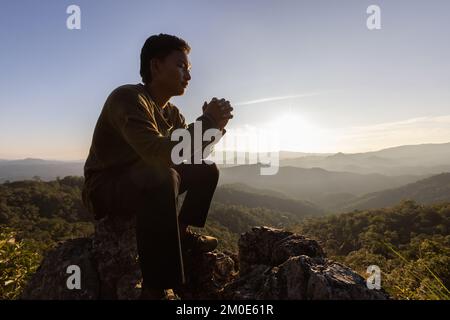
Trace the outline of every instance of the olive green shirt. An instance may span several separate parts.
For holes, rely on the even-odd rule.
[[[106,101],[96,124],[89,153],[84,167],[85,183],[83,194],[83,202],[91,189],[104,181],[104,177],[114,172],[119,172],[136,161],[143,160],[150,165],[159,162],[172,166],[171,155],[172,149],[179,141],[171,141],[170,136],[175,129],[184,128],[189,130],[193,135],[193,124],[187,125],[184,117],[175,105],[168,103],[163,110],[158,107],[143,84],[128,84],[116,88],[109,96]],[[213,119],[203,114],[196,120],[202,122],[202,133],[209,128],[218,128]],[[203,142],[202,149],[212,142]]]

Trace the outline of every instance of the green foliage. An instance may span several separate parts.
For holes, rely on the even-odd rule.
[[[93,233],[92,218],[83,205],[81,199],[81,190],[84,179],[79,177],[64,177],[66,178],[48,182],[36,181],[18,181],[0,185],[0,223],[15,230],[19,239],[32,239],[39,242],[43,250],[53,247],[59,241],[88,235]]]
[[[214,195],[214,201],[225,204],[240,205],[251,208],[264,208],[276,211],[287,212],[292,213],[299,218],[323,215],[325,213],[315,205],[309,202],[291,199],[282,194],[277,193],[273,191],[254,188],[252,188],[243,184],[232,184],[218,187]]]
[[[252,227],[262,225],[280,228],[288,229],[293,227],[303,220],[298,214],[289,212],[283,212],[259,207],[251,208],[241,205],[234,205],[217,202],[213,202],[210,209],[208,219],[204,230],[198,228],[197,231],[213,235],[219,239],[219,250],[228,250],[234,252],[238,252],[237,244],[240,234],[251,230]]]
[[[240,205],[233,205],[218,203],[216,202],[212,204],[209,215],[210,219],[215,221],[226,227],[231,232],[238,234],[248,231],[254,226],[264,225],[282,228],[288,227],[299,223],[303,219],[292,213],[286,212],[282,212],[265,208],[250,208]]]
[[[0,299],[14,299],[18,297],[25,285],[28,277],[37,269],[41,260],[42,256],[40,253],[39,247],[34,240],[24,240],[17,241],[15,233],[11,229],[0,226]]]
[[[450,173],[446,172],[405,185],[397,188],[366,194],[348,202],[341,211],[350,211],[354,209],[383,208],[393,206],[399,203],[403,199],[412,199],[417,202],[423,204],[432,204],[448,202],[450,201]]]
[[[450,204],[420,205],[412,201],[404,201],[392,208],[349,212],[345,214],[305,219],[306,213],[303,206],[293,202],[285,202],[279,197],[269,209],[263,203],[259,207],[255,197],[245,199],[228,190],[213,201],[205,229],[198,230],[219,237],[219,250],[237,251],[237,241],[241,233],[248,231],[254,226],[264,225],[287,229],[308,235],[319,240],[329,257],[348,265],[365,277],[368,265],[378,265],[382,271],[382,286],[393,296],[400,299],[449,299],[450,281]],[[93,231],[92,218],[82,204],[81,193],[83,177],[67,177],[48,182],[36,180],[10,182],[0,185],[0,299],[15,299],[26,284],[27,277],[36,270],[45,251],[55,246],[59,241],[92,235]]]
[[[13,299],[17,297],[24,286],[29,275],[33,273],[37,268],[45,251],[55,246],[58,242],[73,238],[88,236],[93,233],[93,226],[91,218],[81,201],[81,190],[83,183],[83,178],[75,177],[66,177],[55,181],[45,182],[35,179],[35,180],[11,182],[0,185],[0,299]]]
[[[348,265],[359,272],[364,276],[368,265],[378,265],[383,273],[383,287],[395,297],[401,299],[450,299],[450,273],[450,203],[427,206],[418,204],[413,201],[407,200],[392,208],[351,212],[346,214],[336,215],[306,221],[294,229],[317,239],[322,245],[329,256]]]
[[[81,191],[83,184],[83,178],[77,177],[65,177],[54,181],[46,182],[38,180],[18,181],[0,185],[0,226],[9,228],[13,235],[3,237],[15,237],[15,246],[8,245],[7,258],[10,262],[8,269],[1,268],[1,279],[15,280],[8,283],[3,296],[7,298],[14,298],[25,283],[27,274],[31,273],[37,268],[41,256],[49,249],[54,247],[57,243],[68,239],[88,236],[93,233],[93,226],[91,217],[83,206],[81,199]],[[251,226],[264,225],[279,227],[293,226],[301,221],[301,216],[296,212],[282,212],[265,208],[255,207],[251,208],[241,205],[233,205],[213,202],[205,229],[199,231],[214,235],[219,238],[219,249],[237,252],[237,242],[240,233],[250,230]],[[292,205],[292,200],[286,200],[285,208],[298,208]],[[13,275],[14,263],[17,263],[17,271],[21,276]],[[22,268],[20,262],[21,256],[28,263]],[[228,200],[233,200],[228,196],[221,199]]]

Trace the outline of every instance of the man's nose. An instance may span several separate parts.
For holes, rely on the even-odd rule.
[[[189,71],[186,71],[185,76],[185,80],[187,81],[191,80],[191,76]]]

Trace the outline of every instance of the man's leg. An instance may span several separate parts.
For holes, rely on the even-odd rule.
[[[181,243],[184,251],[211,252],[218,246],[218,239],[210,236],[199,234],[188,228],[189,225],[197,227],[204,227],[209,210],[212,198],[216,188],[219,176],[219,172],[217,167],[214,163],[210,164],[203,163],[201,164],[182,164],[174,168],[179,172],[181,179],[180,193],[187,191],[178,219],[179,219]]]
[[[183,233],[183,228],[189,225],[197,227],[204,227],[212,199],[218,183],[219,175],[219,171],[217,166],[215,163],[209,164],[202,162],[202,164],[181,164],[174,167],[181,177],[181,184],[179,190],[180,194],[187,191],[178,218]]]
[[[117,183],[117,195],[129,203],[124,203],[122,199],[120,205],[121,209],[134,211],[136,215],[136,236],[139,258],[143,279],[144,287],[154,291],[176,287],[185,283],[177,217],[177,198],[180,182],[179,174],[173,169],[166,166],[150,166],[141,160],[120,176]]]

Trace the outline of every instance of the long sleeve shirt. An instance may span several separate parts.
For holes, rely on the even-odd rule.
[[[116,88],[109,96],[106,101],[96,124],[88,157],[84,165],[85,185],[84,193],[88,193],[90,189],[102,182],[104,177],[113,172],[117,172],[139,160],[143,160],[150,165],[163,162],[169,166],[173,165],[171,158],[172,149],[179,141],[171,141],[170,135],[176,129],[180,128],[187,129],[191,134],[193,146],[194,124],[187,125],[184,117],[175,105],[168,103],[163,110],[153,101],[148,91],[143,84],[128,84]],[[208,129],[218,127],[213,119],[203,114],[196,120],[202,122],[202,133]],[[212,142],[202,142],[202,151],[206,146]],[[225,128],[221,133],[225,134]]]

